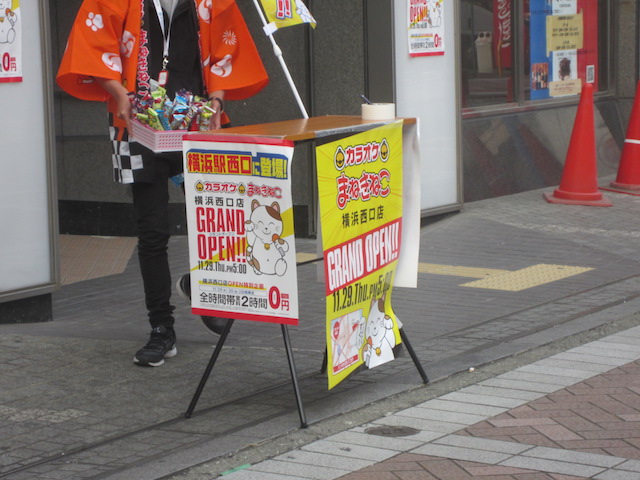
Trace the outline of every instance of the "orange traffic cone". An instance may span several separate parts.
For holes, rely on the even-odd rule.
[[[615,191],[623,193],[640,193],[640,81],[636,90],[635,98],[627,130],[616,179],[607,190]]]
[[[613,206],[611,202],[602,196],[598,189],[597,180],[596,153],[594,118],[593,87],[591,83],[584,83],[564,167],[560,185],[552,194],[545,193],[544,197],[549,203],[609,207]]]

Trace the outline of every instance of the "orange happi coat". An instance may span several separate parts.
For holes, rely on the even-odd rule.
[[[144,166],[141,159],[123,158],[130,156],[128,137],[124,122],[115,116],[115,103],[93,78],[100,77],[120,81],[128,90],[141,94],[149,90],[149,61],[150,35],[148,26],[153,19],[144,17],[150,13],[149,4],[152,0],[84,0],[73,25],[57,76],[57,82],[64,91],[80,99],[107,102],[111,126],[110,131],[114,148],[114,171],[116,179],[125,184],[145,179]],[[245,22],[234,0],[185,0],[194,3],[199,31],[198,42],[193,48],[199,48],[203,81],[206,92],[225,90],[225,99],[244,99],[257,93],[267,84],[268,78]]]

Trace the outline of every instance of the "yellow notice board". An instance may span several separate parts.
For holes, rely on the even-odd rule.
[[[547,29],[546,36],[548,52],[563,50],[578,50],[583,48],[584,30],[582,13],[570,15],[549,15],[547,18]]]
[[[373,368],[394,359],[400,349],[401,341],[398,321],[391,306],[391,297],[401,244],[403,187],[402,155],[402,120],[321,146],[316,149],[326,296],[326,322],[328,387],[332,388],[360,368]]]

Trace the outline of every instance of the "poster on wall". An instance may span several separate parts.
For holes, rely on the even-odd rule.
[[[316,148],[318,188],[324,267],[326,307],[327,369],[329,390],[361,368],[372,368],[393,360],[401,349],[400,324],[393,310],[391,300],[401,241],[403,196],[402,120],[320,146]]]
[[[19,0],[0,0],[0,83],[15,82],[22,82],[22,26]]]
[[[407,0],[408,37],[409,55],[413,57],[422,56],[444,55],[445,51],[444,38],[444,0]]]
[[[530,0],[530,43],[531,99],[539,99],[580,94],[582,82],[592,83],[597,91],[598,41],[598,16],[597,3],[586,0]]]
[[[187,219],[192,298],[192,310],[193,314],[293,325],[298,324],[298,303],[296,259],[291,188],[291,164],[294,146],[291,142],[261,138],[241,137],[208,136],[201,134],[189,134],[184,142],[184,179]]]

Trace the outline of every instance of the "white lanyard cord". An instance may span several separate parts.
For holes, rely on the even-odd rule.
[[[159,21],[163,36],[163,69],[167,69],[166,68],[168,62],[169,52],[169,45],[171,33],[171,26],[169,25],[168,32],[165,32],[164,14],[159,0],[153,0],[157,15]]]

